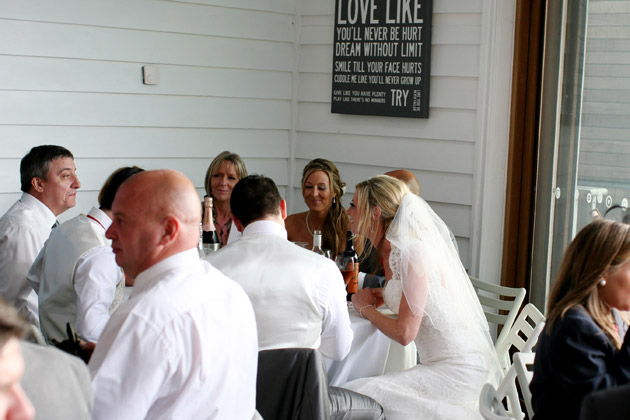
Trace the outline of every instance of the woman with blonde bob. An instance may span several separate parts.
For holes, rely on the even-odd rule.
[[[309,162],[304,168],[301,182],[303,198],[309,210],[305,212],[294,214],[286,218],[285,224],[289,240],[296,242],[306,242],[308,248],[312,249],[313,233],[316,229],[322,231],[322,248],[331,250],[331,254],[333,258],[345,249],[346,241],[346,232],[349,228],[349,220],[342,203],[342,198],[345,185],[341,180],[338,170],[334,163],[325,159],[318,158]]]
[[[213,159],[207,170],[204,183],[207,197],[213,197],[213,219],[216,230],[220,240],[223,246],[227,244],[229,237],[239,236],[236,229],[231,230],[232,220],[231,213],[230,200],[232,191],[237,182],[248,175],[246,167],[244,162],[238,154],[228,151],[224,151]],[[204,237],[210,233],[204,232]],[[209,237],[204,239],[209,240]]]
[[[370,321],[387,336],[403,345],[415,341],[422,364],[405,371],[352,381],[343,386],[373,398],[383,406],[388,420],[417,418],[446,419],[469,419],[480,418],[478,403],[481,388],[485,382],[499,383],[501,372],[482,308],[450,238],[447,227],[424,200],[409,191],[405,183],[386,175],[379,175],[356,185],[355,193],[348,211],[353,232],[373,244],[381,258],[387,283],[383,289],[361,289],[352,299],[355,310]],[[396,318],[387,317],[376,308],[383,303],[396,314]]]
[[[531,385],[533,407],[536,414],[535,419],[578,419],[581,401],[589,392],[612,387],[630,382],[630,335],[625,335],[627,314],[617,312],[630,310],[630,226],[609,220],[597,220],[584,227],[573,240],[565,253],[548,301],[546,326],[539,339],[535,362],[534,375]]]

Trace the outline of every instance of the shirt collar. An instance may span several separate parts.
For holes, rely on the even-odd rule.
[[[112,221],[108,215],[104,212],[96,207],[92,207],[88,214],[89,217],[95,219],[90,221],[99,224],[106,230],[110,227]]]
[[[160,261],[142,272],[136,277],[134,284],[133,296],[151,288],[156,283],[163,278],[166,273],[173,270],[187,267],[191,267],[200,262],[199,255],[197,248],[191,248],[191,249],[175,254],[165,259]]]
[[[281,237],[287,240],[287,232],[285,228],[280,224],[274,221],[266,220],[259,220],[251,223],[246,226],[243,232],[243,236],[248,236],[253,234],[262,233],[268,233],[276,235]]]
[[[21,202],[30,207],[42,217],[42,223],[50,227],[57,221],[57,218],[51,210],[45,204],[35,197],[28,193],[24,192],[20,199]]]

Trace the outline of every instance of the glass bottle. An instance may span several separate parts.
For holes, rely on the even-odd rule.
[[[213,222],[213,214],[212,210],[213,202],[211,197],[204,197],[204,213],[202,225],[203,235],[203,243],[204,248],[214,251],[219,249],[221,245],[216,229]]]
[[[313,233],[313,246],[312,251],[323,256],[326,256],[326,254],[324,250],[323,250],[321,246],[322,240],[322,234],[321,230],[315,230]]]
[[[354,248],[353,241],[353,235],[351,231],[347,231],[346,236],[346,248],[336,259],[337,264],[343,276],[347,289],[347,300],[350,301],[353,294],[358,291],[358,284],[359,262],[358,256]]]

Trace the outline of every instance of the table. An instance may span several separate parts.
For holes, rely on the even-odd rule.
[[[355,379],[381,375],[385,373],[403,370],[415,366],[416,362],[416,346],[413,342],[405,347],[391,340],[377,329],[369,320],[362,318],[353,308],[349,308],[349,314],[354,337],[350,351],[346,358],[340,361],[336,361],[325,358],[329,385],[338,386]],[[383,313],[389,316],[396,316],[387,309],[378,309]]]

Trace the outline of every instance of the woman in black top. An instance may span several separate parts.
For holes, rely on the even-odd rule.
[[[630,311],[630,226],[609,220],[597,220],[583,228],[566,251],[555,283],[548,300],[547,323],[538,343],[534,368],[534,376],[530,385],[535,420],[554,419],[578,419],[582,398],[594,391],[630,383],[630,335],[624,334],[627,327],[627,314],[618,311]]]

